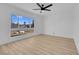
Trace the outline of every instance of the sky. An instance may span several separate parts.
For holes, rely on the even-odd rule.
[[[26,17],[22,16],[18,16],[18,18],[16,15],[12,15],[11,17],[12,23],[13,23],[17,24],[19,20],[19,24],[24,24],[25,21],[26,23],[27,24],[31,24],[33,19],[31,18]]]

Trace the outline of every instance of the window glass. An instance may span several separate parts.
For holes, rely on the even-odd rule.
[[[23,16],[19,16],[13,15],[11,17],[11,37],[18,36],[24,34],[26,34],[34,32],[34,20],[31,18]]]

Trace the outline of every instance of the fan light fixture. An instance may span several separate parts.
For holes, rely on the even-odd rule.
[[[45,4],[43,4],[35,3],[41,8],[35,9],[32,10],[40,10],[40,14],[41,13],[45,11],[52,11],[50,9],[46,9],[52,6],[54,5],[52,4],[48,4],[50,5],[45,6]]]

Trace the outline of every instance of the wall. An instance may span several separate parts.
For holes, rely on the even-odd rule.
[[[79,4],[76,4],[74,11],[74,17],[75,15],[74,22],[74,38],[78,52],[79,54]]]
[[[44,33],[49,35],[53,35],[58,36],[72,38],[73,36],[73,8],[74,4],[69,4],[65,3],[67,4],[54,4],[52,12],[47,15],[45,19],[45,30],[44,28],[45,32]]]
[[[76,5],[74,9],[74,4],[55,4],[54,8],[53,6],[53,11],[47,15],[46,15],[45,19],[43,16],[26,11],[20,9],[13,6],[11,6],[7,4],[0,4],[0,9],[1,7],[0,12],[0,45],[10,42],[18,40],[25,38],[27,38],[34,35],[41,34],[45,34],[58,36],[62,36],[72,38],[73,36],[78,50],[79,52],[79,4]],[[14,37],[10,37],[11,25],[10,16],[11,14],[22,15],[30,17],[33,17],[35,21],[35,32],[30,34],[23,35]]]
[[[28,12],[29,11],[25,11],[20,9],[7,4],[0,4],[0,45],[10,42],[17,40],[18,40],[22,39],[27,38],[34,35],[40,34],[44,31],[42,30],[43,26],[43,22],[42,24],[43,20],[42,22],[43,18],[43,16],[42,16]],[[10,37],[11,26],[11,22],[10,17],[11,14],[21,15],[30,17],[34,18],[35,22],[35,29],[34,33],[32,33],[24,35],[14,37]]]

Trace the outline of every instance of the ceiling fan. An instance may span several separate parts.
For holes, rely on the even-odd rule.
[[[41,13],[44,11],[52,11],[50,9],[46,9],[52,6],[54,5],[52,4],[48,4],[50,5],[45,6],[45,4],[43,4],[35,3],[41,8],[35,9],[32,10],[40,10],[40,14]]]

